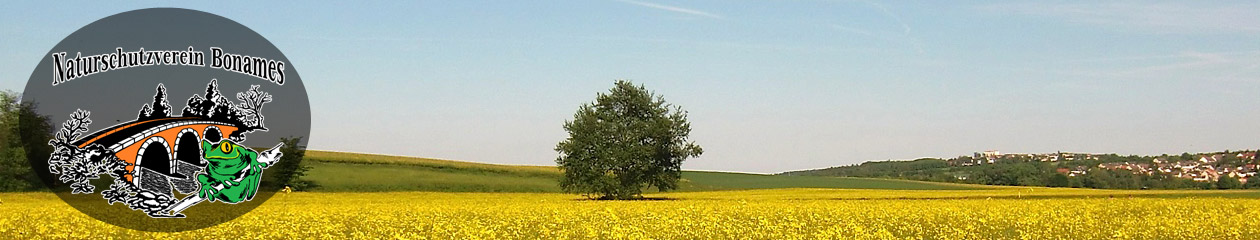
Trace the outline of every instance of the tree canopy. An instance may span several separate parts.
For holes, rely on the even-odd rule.
[[[663,97],[648,91],[645,87],[620,79],[608,93],[600,93],[592,103],[583,104],[576,112],[572,121],[566,121],[563,127],[569,134],[568,138],[558,143],[555,150],[561,155],[555,160],[564,173],[559,185],[566,191],[604,199],[628,199],[639,198],[644,189],[654,187],[661,191],[676,189],[681,175],[681,163],[688,158],[701,156],[703,149],[688,138],[691,128],[687,118],[687,112],[666,102]]]
[[[310,166],[302,165],[300,161],[304,158],[306,147],[301,145],[302,137],[280,138],[280,140],[285,145],[280,148],[282,155],[280,160],[273,166],[269,167],[265,176],[270,178],[263,187],[270,190],[279,190],[286,186],[290,186],[294,189],[301,191],[308,190],[318,187],[316,183],[310,180],[301,179],[311,167]]]
[[[34,103],[19,101],[20,97],[18,93],[7,91],[0,91],[0,192],[9,191],[26,191],[44,188],[36,173],[31,170],[29,158],[46,159],[50,150],[49,146],[43,143],[51,139],[51,126],[47,116],[37,115]]]

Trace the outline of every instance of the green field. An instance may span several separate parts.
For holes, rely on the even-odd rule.
[[[305,179],[314,181],[321,186],[311,191],[342,192],[425,191],[454,192],[560,192],[557,182],[562,173],[554,167],[544,166],[522,166],[487,164],[423,158],[308,150],[303,164],[312,167]],[[870,189],[941,190],[958,190],[991,188],[987,186],[967,185],[884,179],[824,177],[808,176],[782,176],[757,174],[693,171],[684,171],[679,191],[699,191],[776,188],[837,188]]]
[[[488,239],[678,239],[741,236],[758,239],[1249,239],[1260,234],[1260,221],[1245,221],[1259,215],[1260,190],[1110,190],[1067,188],[983,186],[882,179],[771,175],[692,171],[684,172],[681,192],[643,194],[653,201],[593,201],[577,194],[556,193],[560,173],[555,167],[498,165],[433,159],[308,150],[304,164],[312,167],[307,178],[324,186],[314,192],[278,193],[249,213],[226,223],[187,232],[145,232],[109,225],[66,206],[58,197],[48,192],[0,193],[0,239],[61,239],[112,238],[116,239],[203,238],[207,236],[238,236],[242,231],[263,239],[279,239],[300,236],[311,238]],[[223,212],[203,211],[202,219],[213,219]]]

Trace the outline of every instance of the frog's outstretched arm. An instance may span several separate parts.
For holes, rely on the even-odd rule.
[[[283,141],[274,147],[268,150],[264,151],[258,153],[257,160],[264,168],[269,167],[273,165],[280,160],[283,154],[280,150],[284,145]]]

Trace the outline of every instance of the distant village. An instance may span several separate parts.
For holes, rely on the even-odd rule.
[[[1163,155],[1154,157],[1120,156],[1113,154],[1075,153],[1062,152],[1050,153],[1003,153],[993,150],[974,153],[973,156],[965,156],[947,160],[951,166],[969,166],[1010,162],[1028,162],[1032,161],[1049,162],[1066,162],[1087,161],[1100,162],[1096,165],[1063,164],[1075,166],[1057,168],[1057,173],[1073,177],[1087,174],[1092,170],[1127,171],[1136,174],[1152,175],[1156,173],[1201,182],[1216,182],[1222,177],[1234,178],[1243,183],[1257,174],[1256,151],[1225,152],[1173,155]]]

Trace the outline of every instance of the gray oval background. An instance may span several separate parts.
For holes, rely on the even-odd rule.
[[[232,20],[202,11],[172,8],[151,8],[125,12],[103,18],[81,28],[68,36],[44,55],[29,79],[22,96],[22,102],[35,104],[35,112],[50,119],[47,123],[56,131],[76,109],[90,110],[92,122],[86,134],[136,119],[137,114],[143,104],[152,103],[158,82],[165,86],[172,116],[177,116],[193,94],[204,96],[207,84],[213,79],[217,79],[220,93],[234,102],[236,93],[248,90],[251,85],[259,85],[261,90],[270,93],[273,99],[262,108],[268,130],[249,133],[242,145],[257,147],[272,147],[283,138],[300,137],[303,146],[309,140],[310,110],[307,94],[295,66],[272,44],[256,32]],[[194,230],[227,222],[248,212],[266,201],[276,193],[276,189],[261,188],[253,200],[234,204],[203,202],[184,211],[188,218],[151,218],[140,211],[132,210],[121,204],[110,205],[100,194],[108,185],[97,185],[96,192],[89,194],[72,194],[63,186],[56,188],[48,168],[47,153],[28,154],[35,172],[68,204],[89,216],[114,225],[136,230],[170,232]],[[84,56],[112,53],[120,46],[124,52],[139,50],[183,51],[190,47],[205,53],[205,66],[156,65],[126,68],[97,73],[53,86],[53,53],[66,52],[69,59],[80,51]],[[282,86],[250,75],[210,67],[211,47],[218,47],[229,53],[261,57],[286,62],[285,80]],[[108,175],[101,175],[103,181],[112,181]],[[47,142],[29,142],[25,144],[42,144],[47,147]],[[267,184],[267,171],[264,171],[263,183]]]

